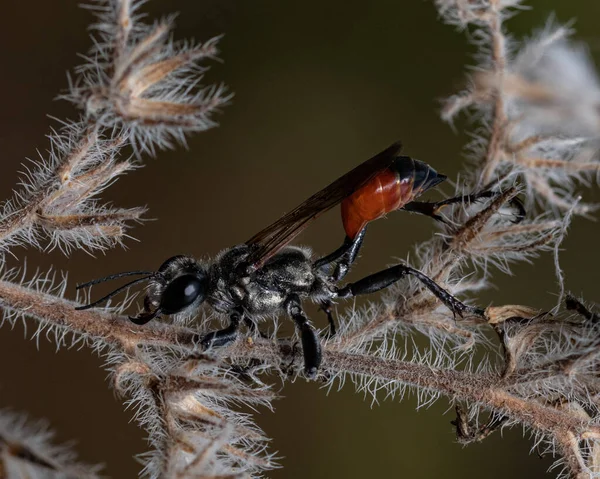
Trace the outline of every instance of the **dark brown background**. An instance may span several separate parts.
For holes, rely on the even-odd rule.
[[[188,149],[160,153],[157,160],[148,159],[145,168],[119,181],[104,197],[124,206],[149,205],[149,216],[158,219],[132,231],[141,242],[127,241],[128,250],[118,249],[95,258],[76,252],[67,260],[56,252],[43,254],[23,248],[15,250],[20,262],[27,258],[30,267],[69,269],[71,284],[119,270],[156,267],[165,258],[180,251],[201,256],[242,241],[324,185],[397,138],[403,139],[406,152],[430,163],[453,178],[460,169],[466,134],[455,133],[438,119],[438,100],[460,88],[463,70],[473,51],[463,35],[440,23],[431,2],[378,0],[371,2],[348,0],[281,2],[270,0],[239,1],[155,0],[145,8],[152,17],[179,10],[177,37],[203,40],[223,32],[222,57],[226,63],[215,65],[207,80],[227,83],[237,96],[219,119],[222,127],[191,138]],[[463,450],[455,442],[445,399],[430,408],[416,413],[414,397],[373,406],[349,386],[328,395],[315,384],[300,382],[284,387],[275,415],[261,410],[256,419],[271,437],[284,469],[268,474],[273,478],[328,477],[452,477],[469,478],[542,477],[551,461],[527,454],[531,445],[517,428]],[[50,419],[61,440],[78,439],[77,448],[84,460],[107,463],[107,472],[114,477],[134,477],[139,468],[131,455],[145,451],[143,435],[108,387],[101,360],[87,350],[57,352],[51,342],[42,340],[39,347],[24,338],[22,326],[0,330],[0,404]],[[79,62],[76,53],[88,50],[86,28],[92,18],[73,1],[4,1],[0,21],[0,151],[1,157],[0,198],[9,198],[23,160],[48,147],[44,136],[55,123],[45,114],[62,118],[74,115],[68,105],[52,100],[66,85],[65,72]],[[435,229],[427,219],[398,214],[372,227],[355,277],[376,270],[407,253],[414,244],[429,237]],[[497,289],[484,294],[479,303],[524,303],[545,308],[554,304],[556,291],[550,259],[546,256],[533,264],[516,267],[513,278],[496,274]],[[597,21],[600,3],[590,0],[539,0],[507,24],[518,38],[543,25],[553,9],[561,22],[576,18],[577,37],[589,42],[593,55],[598,56]],[[569,289],[596,300],[598,224],[577,218],[562,257]],[[300,239],[322,254],[337,246],[343,236],[337,211],[325,217]]]

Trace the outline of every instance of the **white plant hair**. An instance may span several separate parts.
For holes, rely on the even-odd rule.
[[[456,184],[457,195],[490,189],[498,194],[483,201],[459,204],[443,209],[446,221],[431,239],[419,245],[406,261],[463,301],[474,304],[480,291],[490,286],[492,274],[509,273],[514,263],[534,260],[539,254],[555,254],[560,306],[551,312],[517,304],[488,306],[483,315],[456,317],[420,283],[410,278],[387,289],[380,301],[349,309],[341,316],[337,335],[324,341],[320,379],[333,390],[351,382],[374,401],[415,391],[421,407],[444,397],[456,411],[456,436],[462,444],[481,441],[498,429],[518,425],[531,432],[537,452],[555,456],[557,477],[600,478],[600,316],[584,300],[568,295],[558,260],[559,249],[573,215],[591,215],[596,207],[580,199],[580,189],[599,178],[598,145],[600,133],[600,83],[584,46],[570,40],[571,29],[551,23],[520,44],[508,38],[502,23],[523,5],[519,0],[434,0],[443,19],[461,29],[469,28],[479,50],[476,67],[463,91],[447,99],[440,115],[449,122],[465,111],[476,119],[475,139],[468,147],[471,163]],[[42,249],[105,251],[127,239],[129,226],[144,215],[144,208],[118,208],[102,202],[98,196],[123,174],[133,172],[145,156],[184,142],[186,135],[217,126],[213,115],[231,99],[224,86],[200,86],[206,62],[218,57],[218,37],[200,44],[172,41],[173,17],[145,26],[138,11],[144,0],[105,0],[90,6],[98,20],[93,26],[93,47],[69,78],[69,92],[63,96],[81,110],[80,120],[63,124],[51,136],[50,150],[28,166],[14,195],[0,206],[0,249],[5,256],[23,244]],[[66,298],[67,274],[52,272],[30,273],[23,267],[1,271],[0,300],[4,323],[34,321],[36,340],[44,333],[59,346],[86,345],[105,356],[113,388],[134,411],[136,420],[148,433],[150,449],[143,457],[142,476],[153,478],[222,478],[259,477],[278,464],[267,447],[269,439],[239,405],[270,409],[278,394],[270,379],[292,380],[301,375],[301,353],[294,338],[248,332],[226,347],[203,350],[199,342],[208,329],[207,316],[134,326],[124,313],[136,296],[100,309],[74,310],[89,300],[85,294],[73,300]],[[50,445],[47,429],[30,426],[12,412],[0,412],[0,477],[96,477],[100,469],[75,463],[65,449]],[[512,205],[517,197],[524,199],[528,217],[517,223]],[[421,332],[430,339],[427,348],[419,347],[414,338]]]
[[[100,477],[101,466],[76,463],[76,456],[69,447],[52,444],[54,434],[49,428],[45,421],[34,422],[27,419],[23,414],[4,409],[0,413],[0,454],[3,477],[9,478],[18,477],[26,477],[34,479],[53,478],[85,478],[92,479]]]

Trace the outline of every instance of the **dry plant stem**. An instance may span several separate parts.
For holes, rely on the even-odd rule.
[[[131,0],[120,0],[118,4],[117,17],[117,30],[114,43],[115,53],[115,57],[117,60],[121,58],[123,54],[123,47],[128,44],[129,34],[132,28],[131,9]]]
[[[579,438],[570,431],[558,431],[555,435],[558,445],[567,464],[572,478],[575,479],[586,479],[590,477],[586,471],[587,469],[585,461],[581,454],[579,444]]]
[[[71,180],[71,172],[88,153],[93,144],[97,141],[98,137],[97,132],[95,127],[91,126],[84,134],[80,141],[73,149],[70,155],[66,156],[62,162],[56,166],[53,177],[58,180],[57,183],[49,183],[43,186],[34,197],[29,199],[27,205],[4,220],[0,223],[0,242],[5,240],[40,221],[43,208],[55,198],[57,194],[57,190]]]
[[[56,471],[56,469],[49,459],[40,456],[28,448],[20,444],[14,443],[5,438],[0,435],[0,450],[7,451],[14,457],[28,462],[52,471]],[[4,464],[0,458],[0,477],[4,479],[5,478],[4,474],[6,473]]]
[[[504,102],[500,88],[496,92],[493,115],[493,122],[488,146],[480,179],[482,184],[487,184],[493,180],[497,164],[500,160],[502,155],[504,132],[507,120],[504,111]],[[501,83],[506,63],[505,39],[502,29],[502,22],[499,4],[501,0],[490,0],[489,14],[485,16],[486,17],[491,38],[492,60],[492,68],[499,83]]]
[[[100,466],[88,465],[79,462],[68,446],[54,444],[54,434],[45,422],[27,420],[24,415],[16,413],[7,409],[1,409],[0,414],[0,478],[43,479],[47,478],[90,479],[98,479]]]
[[[580,437],[600,437],[600,426],[593,425],[574,414],[535,402],[518,398],[499,386],[500,378],[496,375],[484,375],[447,369],[433,368],[427,365],[398,360],[381,359],[373,356],[349,354],[330,350],[325,348],[323,369],[330,373],[345,373],[362,375],[388,381],[395,381],[442,393],[452,399],[466,401],[483,405],[491,410],[504,413],[508,417],[550,434],[570,432]],[[290,345],[278,347],[267,341],[258,340],[251,343],[240,341],[226,353],[234,360],[248,359],[248,356],[273,364],[278,364],[287,360],[290,353]]]
[[[570,431],[579,437],[584,434],[600,435],[600,427],[588,423],[563,411],[531,401],[518,398],[497,386],[499,378],[497,376],[481,375],[452,370],[437,369],[424,365],[396,360],[388,360],[362,355],[354,355],[343,353],[335,353],[331,355],[327,351],[325,368],[334,371],[344,371],[349,373],[366,375],[384,380],[397,381],[422,388],[437,391],[455,400],[464,400],[482,405],[491,410],[503,413],[509,417],[534,428],[552,434],[562,431]]]
[[[102,338],[105,342],[114,346],[129,354],[133,354],[138,344],[152,344],[166,346],[175,346],[180,345],[192,349],[199,339],[198,334],[191,330],[156,324],[152,327],[140,327],[135,325],[125,317],[121,317],[97,310],[75,311],[76,303],[4,281],[0,281],[0,306],[7,309],[26,312],[27,315],[38,320],[73,332],[87,335],[93,338]]]
[[[53,140],[53,148],[49,155],[51,168],[35,168],[28,173],[32,184],[18,191],[13,200],[2,205],[4,210],[0,224],[0,244],[6,249],[9,245],[30,242],[39,247],[51,247],[58,246],[66,250],[75,245],[88,249],[101,248],[123,241],[128,222],[136,222],[146,210],[142,208],[119,209],[106,205],[102,206],[92,198],[118,177],[136,166],[129,160],[117,161],[117,156],[126,139],[122,135],[105,138],[93,123],[86,126],[82,124],[71,125],[78,137],[69,137],[70,147],[65,149],[66,140],[58,135]],[[41,245],[40,238],[50,239],[49,245]]]
[[[433,368],[427,365],[397,360],[384,359],[371,356],[345,353],[325,348],[323,368],[325,372],[358,374],[382,380],[395,381],[442,393],[455,400],[462,400],[483,405],[491,410],[503,413],[513,419],[550,434],[570,432],[578,437],[584,434],[588,437],[600,437],[600,426],[595,426],[568,412],[516,397],[502,388],[499,375],[481,375],[448,369]],[[101,338],[128,353],[134,355],[138,345],[171,346],[189,350],[191,354],[197,350],[198,334],[189,329],[168,327],[156,324],[151,327],[136,327],[126,318],[93,311],[77,311],[73,309],[74,303],[6,282],[0,282],[0,303],[2,307],[26,312],[30,316],[67,330],[82,333],[93,338]],[[234,361],[245,361],[253,359],[275,366],[289,362],[291,354],[299,355],[287,340],[277,343],[262,339],[251,341],[239,341],[233,346],[220,353]],[[190,385],[190,389],[196,389],[203,385],[196,383]],[[181,384],[176,389],[181,390]]]

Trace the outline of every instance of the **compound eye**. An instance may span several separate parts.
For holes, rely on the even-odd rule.
[[[200,302],[204,299],[205,289],[205,282],[197,276],[188,274],[180,276],[176,278],[168,284],[161,298],[160,309],[163,314],[174,314],[180,312],[200,298]]]

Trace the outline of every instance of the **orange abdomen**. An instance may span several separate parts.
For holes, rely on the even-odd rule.
[[[445,180],[446,176],[438,173],[427,164],[409,157],[398,156],[389,167],[379,173],[352,194],[341,202],[342,220],[347,236],[353,240],[368,223],[379,218],[392,211],[401,208],[428,189],[433,187]]]
[[[399,208],[412,199],[412,182],[408,179],[401,179],[397,172],[387,168],[358,190],[344,200],[341,205],[343,226],[348,237],[354,239],[368,222],[378,219],[386,214]]]

